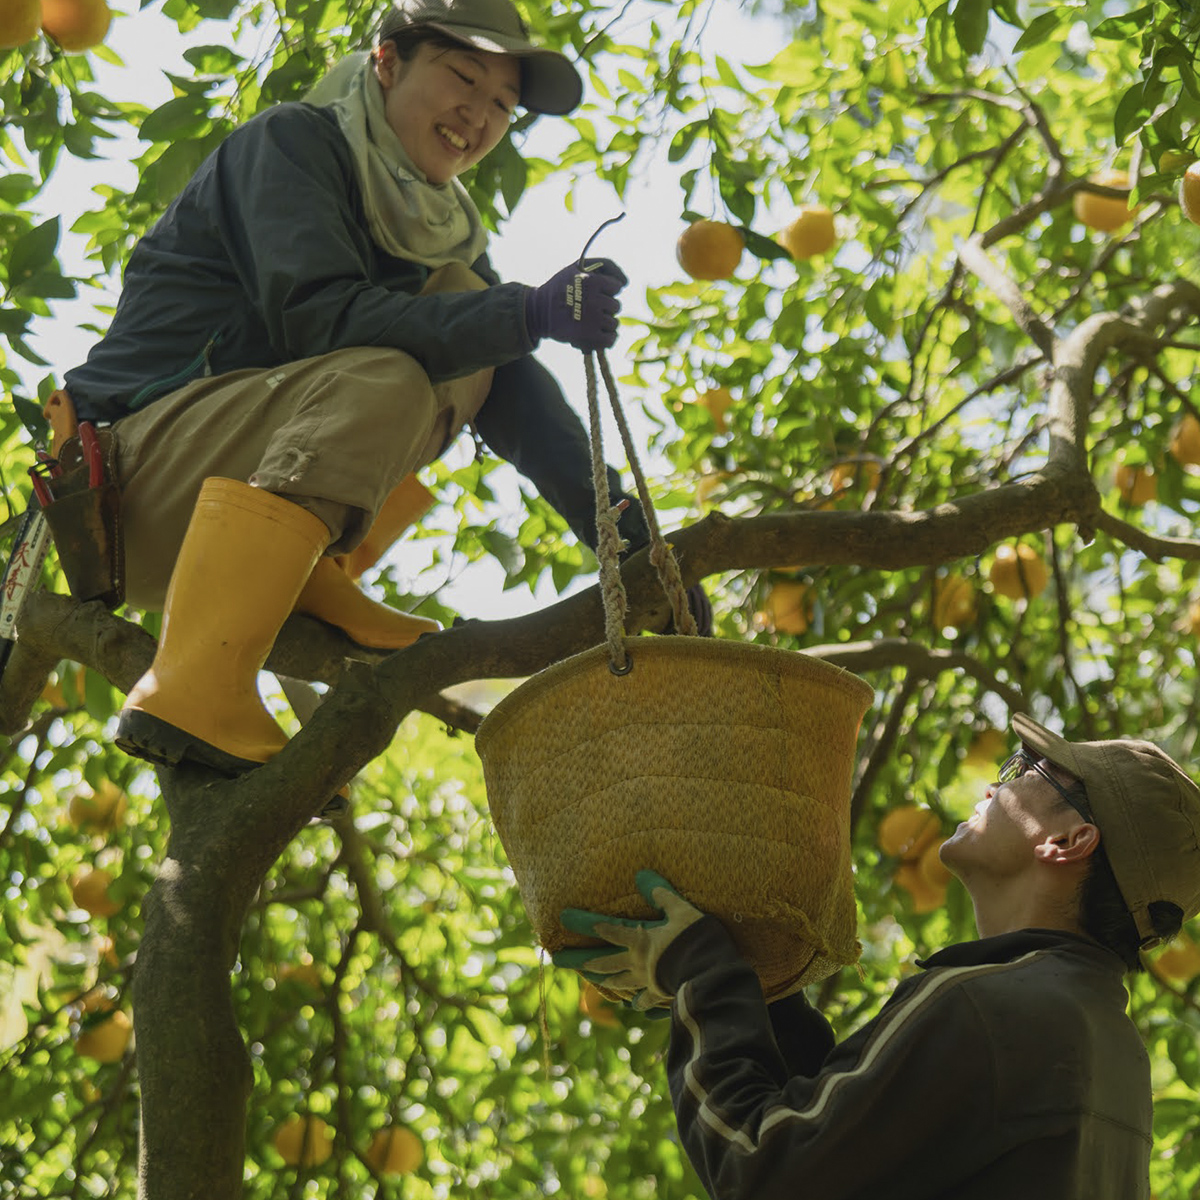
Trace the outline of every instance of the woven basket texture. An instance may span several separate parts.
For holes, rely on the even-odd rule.
[[[824,977],[858,957],[849,839],[849,801],[857,732],[874,692],[860,677],[801,653],[686,636],[625,639],[634,667],[623,677],[612,673],[606,645],[551,666],[516,689],[485,719],[477,735],[491,812],[538,941],[549,951],[590,942],[561,928],[558,913],[567,906],[634,918],[654,915],[633,884],[639,868],[658,870],[697,907],[723,919],[771,998]]]

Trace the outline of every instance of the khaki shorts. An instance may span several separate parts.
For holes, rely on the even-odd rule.
[[[144,609],[161,610],[173,567],[203,481],[213,475],[249,482],[290,499],[322,518],[331,532],[330,554],[346,553],[362,540],[390,491],[408,474],[436,458],[459,427],[448,428],[447,414],[478,410],[491,384],[491,370],[433,386],[417,361],[404,352],[384,347],[355,347],[265,370],[244,370],[198,380],[122,419],[113,428],[124,525],[127,603]],[[458,286],[437,288],[437,273],[426,290],[463,290],[484,283],[464,268],[456,268],[450,276]]]

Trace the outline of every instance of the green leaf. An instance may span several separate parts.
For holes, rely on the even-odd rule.
[[[953,13],[954,30],[959,44],[966,53],[975,55],[981,52],[986,41],[992,0],[958,0]]]
[[[174,98],[149,114],[142,123],[139,133],[140,140],[154,142],[172,142],[182,138],[193,136],[207,128],[210,123],[207,100],[201,95],[186,95]]]
[[[1014,45],[1014,53],[1023,51],[1031,47],[1043,44],[1064,20],[1065,12],[1057,8],[1052,9],[1039,15],[1032,20]]]
[[[515,209],[526,188],[527,176],[527,167],[525,161],[510,143],[501,163],[500,180],[501,195],[507,208],[510,213]]]
[[[698,137],[707,127],[707,120],[700,120],[691,123],[678,130],[673,136],[668,149],[668,162],[679,162],[687,155]]]
[[[7,269],[10,290],[32,278],[34,274],[53,261],[59,238],[60,230],[59,218],[54,217],[31,230],[17,240],[9,254]]]
[[[28,174],[17,173],[0,176],[0,201],[6,204],[13,205],[22,204],[34,196],[41,186]]]
[[[35,443],[46,445],[49,440],[49,425],[43,415],[43,406],[14,393],[12,397],[15,410],[23,426],[28,432]]]
[[[745,239],[747,249],[758,257],[766,260],[791,259],[790,252],[777,241],[747,227],[739,228]]]
[[[1125,92],[1117,106],[1114,116],[1114,140],[1121,146],[1139,125],[1139,119],[1148,115],[1144,100],[1144,89],[1142,84],[1136,84]]]
[[[1124,41],[1141,36],[1154,19],[1154,5],[1150,4],[1128,13],[1111,17],[1104,20],[1092,30],[1093,38]]]

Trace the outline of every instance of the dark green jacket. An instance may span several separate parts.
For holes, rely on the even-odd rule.
[[[390,346],[412,355],[435,383],[494,366],[494,383],[475,425],[484,442],[528,477],[586,544],[595,544],[590,461],[583,427],[551,375],[534,358],[524,319],[525,284],[500,282],[485,256],[473,268],[493,286],[477,292],[419,296],[430,270],[387,254],[370,237],[348,145],[330,111],[303,104],[283,104],[259,115],[233,132],[206,161],[131,255],[116,313],[106,336],[64,380],[80,418],[110,423],[199,377],[250,368],[261,369],[354,346]],[[635,548],[647,540],[640,506],[633,502],[620,526]],[[609,470],[612,500],[622,498],[619,476]]]
[[[902,981],[877,1017],[837,1045],[800,996],[766,1007],[756,978],[719,922],[709,917],[685,931],[664,957],[659,979],[676,990],[667,1070],[682,1142],[713,1200],[1147,1200],[1152,1123],[1149,1063],[1136,1029],[1127,1017],[1122,961],[1096,943],[1061,931],[1028,930],[948,947],[921,964],[922,972]]]

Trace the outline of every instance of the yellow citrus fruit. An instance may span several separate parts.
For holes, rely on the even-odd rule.
[[[949,838],[940,835],[925,847],[917,861],[918,869],[922,878],[933,888],[945,888],[954,876],[941,861],[939,853],[941,847]]]
[[[765,611],[768,622],[776,632],[799,636],[806,632],[809,626],[810,607],[807,584],[797,581],[781,581],[772,586],[765,600]]]
[[[1157,973],[1179,983],[1187,983],[1200,974],[1200,947],[1185,933],[1180,933],[1166,948],[1152,959]]]
[[[280,982],[297,984],[304,988],[314,991],[319,991],[324,987],[320,967],[309,959],[305,959],[296,963],[281,965],[275,975]]]
[[[695,491],[696,500],[701,505],[706,504],[712,497],[732,476],[731,472],[720,471],[704,474],[697,483]]]
[[[128,807],[128,800],[124,791],[111,781],[104,778],[95,791],[84,783],[71,795],[68,805],[68,819],[75,828],[83,832],[102,833],[110,831],[121,821]]]
[[[109,889],[113,881],[111,874],[103,868],[85,868],[73,877],[70,884],[72,898],[75,906],[96,917],[108,917],[119,911],[120,905],[109,895]]]
[[[402,1175],[416,1171],[425,1158],[421,1140],[413,1131],[403,1126],[389,1126],[375,1132],[365,1155],[368,1164],[381,1175]]]
[[[917,913],[926,913],[934,911],[945,902],[947,886],[930,884],[924,876],[918,863],[907,861],[899,864],[894,875],[895,883],[909,893],[914,909]]]
[[[719,280],[731,278],[739,263],[745,246],[744,236],[738,229],[724,222],[700,220],[690,225],[678,239],[676,250],[678,263],[689,276],[701,280]]]
[[[1113,232],[1132,220],[1138,210],[1129,208],[1128,200],[1109,197],[1081,190],[1074,193],[1073,202],[1075,214],[1084,225],[1101,232]],[[1127,172],[1114,169],[1106,169],[1089,176],[1090,181],[1098,185],[1113,188],[1129,189],[1130,183]]]
[[[1193,154],[1185,150],[1167,149],[1160,154],[1157,164],[1159,171],[1164,173],[1178,170],[1191,164],[1194,158]]]
[[[1187,629],[1193,637],[1200,637],[1200,600],[1196,600],[1191,603],[1189,607],[1187,621]]]
[[[23,45],[36,37],[41,23],[41,17],[39,0],[6,0],[0,7],[0,49],[11,49]]]
[[[964,757],[964,765],[972,769],[990,770],[995,767],[1006,757],[1009,743],[1007,735],[1000,729],[989,727],[978,732],[973,739]]]
[[[881,819],[876,834],[878,847],[887,855],[908,860],[917,859],[937,836],[940,826],[937,816],[929,809],[913,805],[902,805],[889,810]]]
[[[122,1058],[132,1036],[132,1024],[128,1016],[121,1010],[116,1010],[110,1017],[84,1030],[74,1039],[77,1053],[104,1063],[116,1062]]]
[[[1200,421],[1192,413],[1186,413],[1174,430],[1169,448],[1171,455],[1182,465],[1200,465]]]
[[[595,1024],[607,1027],[617,1027],[620,1023],[617,1016],[615,1004],[602,994],[596,986],[589,981],[584,981],[580,993],[579,1008],[581,1013]]]
[[[41,22],[43,30],[66,52],[79,52],[94,48],[103,41],[109,30],[112,14],[105,0],[41,0]]]
[[[287,1165],[310,1167],[323,1164],[331,1156],[333,1133],[325,1121],[317,1116],[294,1114],[276,1128],[273,1138],[273,1145]]]
[[[970,627],[977,615],[977,596],[974,586],[961,575],[952,574],[935,581],[933,614],[936,628],[940,630],[950,627],[961,630]]]
[[[800,207],[797,216],[779,235],[779,243],[798,261],[822,254],[834,247],[837,242],[834,215],[828,207],[820,204],[808,204]]]
[[[989,581],[997,594],[1013,599],[1024,599],[1040,594],[1047,584],[1049,577],[1049,568],[1040,556],[1028,545],[1021,543],[1015,545],[1004,543],[997,548],[993,562],[989,570]]]
[[[1117,466],[1115,480],[1122,502],[1131,507],[1140,507],[1157,497],[1157,476],[1151,467],[1136,467],[1123,463]]]
[[[1186,218],[1195,224],[1200,225],[1200,162],[1193,162],[1187,169],[1182,178],[1180,184],[1179,196],[1181,208]]]
[[[877,491],[883,470],[878,462],[871,460],[858,461],[838,463],[830,470],[829,485],[835,496],[839,493],[861,486],[867,492]]]
[[[699,395],[697,402],[708,411],[718,431],[724,434],[728,429],[728,412],[735,402],[732,394],[729,389],[723,386],[719,386],[707,390]]]
[[[69,700],[66,695],[64,684],[66,673],[62,668],[51,677],[47,682],[40,695],[40,699],[57,708],[66,708],[82,703],[85,693],[86,668],[80,665],[75,668],[72,682],[74,687],[74,697]]]

